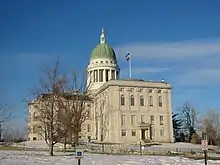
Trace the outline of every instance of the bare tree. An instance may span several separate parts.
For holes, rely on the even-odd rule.
[[[66,76],[60,73],[59,72],[59,59],[58,57],[54,67],[49,67],[44,70],[43,71],[43,75],[40,82],[38,86],[35,87],[31,93],[34,98],[36,98],[36,100],[27,103],[30,105],[29,110],[34,109],[34,111],[29,112],[31,116],[30,119],[32,120],[28,122],[31,123],[30,127],[32,127],[32,131],[37,134],[41,136],[45,141],[49,148],[49,153],[52,157],[53,156],[53,152],[54,146],[57,142],[59,142],[62,137],[62,130],[61,123],[59,119],[59,113],[61,110],[58,105],[59,99],[60,96],[64,94],[60,93],[62,92],[61,88],[66,84]]]
[[[91,112],[91,106],[89,106],[92,102],[93,101],[92,96],[89,91],[89,86],[90,85],[86,86],[87,80],[86,78],[81,78],[84,79],[80,81],[80,77],[76,76],[76,72],[73,72],[71,76],[70,81],[67,86],[63,89],[63,94],[63,99],[59,101],[59,105],[60,109],[63,109],[61,113],[62,113],[62,120],[61,120],[64,130],[63,128],[64,134],[64,151],[65,149],[65,145],[67,141],[68,136],[70,141],[72,141],[72,137],[74,137],[73,143],[74,141],[75,147],[78,143],[79,139],[80,132],[81,134],[83,122],[84,124],[87,119],[89,119]]]
[[[183,129],[185,129],[188,133],[189,137],[189,141],[191,140],[191,136],[196,132],[196,128],[197,116],[197,112],[195,108],[190,104],[189,103],[185,103],[180,109],[180,114],[179,112],[180,118],[180,120],[183,125]]]
[[[25,141],[25,137],[23,133],[19,130],[11,127],[7,127],[9,128],[4,129],[2,133],[2,138],[4,142],[20,142]]]
[[[220,136],[220,113],[219,111],[215,109],[210,109],[212,110],[207,111],[201,119],[201,130],[206,136],[207,134],[208,140],[210,145],[216,144],[220,144],[219,142]]]
[[[4,101],[0,100],[0,141],[2,137],[3,127],[4,123],[11,119],[12,116],[15,111],[15,110],[7,105]]]

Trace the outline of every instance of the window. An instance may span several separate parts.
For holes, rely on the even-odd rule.
[[[122,126],[125,125],[125,115],[121,115],[121,124]]]
[[[149,93],[152,93],[152,89],[149,89]]]
[[[140,97],[140,106],[144,106],[144,98],[142,94]]]
[[[141,115],[141,123],[145,123],[145,116],[143,115]]]
[[[154,125],[154,116],[150,116],[151,125]]]
[[[125,99],[124,95],[121,95],[121,105],[125,105]]]
[[[163,116],[160,116],[160,125],[163,125]]]
[[[162,97],[160,96],[159,95],[158,100],[159,107],[162,107]]]
[[[99,70],[99,82],[103,82],[103,70]]]
[[[126,136],[126,130],[122,130],[121,132],[121,136]]]
[[[88,124],[87,127],[87,132],[90,132],[91,130],[90,124]]]
[[[131,125],[134,126],[136,122],[136,116],[135,115],[131,115]]]
[[[153,96],[149,96],[149,102],[150,106],[153,106]]]
[[[132,136],[136,136],[136,130],[132,130]]]
[[[162,128],[160,131],[160,136],[164,136],[164,130]]]
[[[161,93],[161,90],[158,90],[158,93]]]
[[[37,140],[37,137],[33,137],[33,141]]]
[[[133,106],[134,106],[134,96],[132,94],[130,97],[130,105]]]

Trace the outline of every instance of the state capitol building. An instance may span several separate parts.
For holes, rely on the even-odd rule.
[[[101,140],[105,142],[118,143],[135,143],[141,140],[145,141],[146,140],[160,142],[173,142],[172,108],[171,99],[171,86],[169,83],[162,81],[148,81],[137,79],[132,79],[124,80],[120,79],[120,70],[114,49],[109,46],[106,42],[104,31],[103,29],[100,38],[100,42],[92,51],[89,63],[87,69],[87,84],[89,89],[92,93],[93,97],[100,100],[96,106],[91,106],[91,116],[83,125],[84,129],[81,133],[81,138]],[[28,136],[30,140],[38,140],[42,138],[30,129]],[[34,112],[33,107],[29,106],[29,113]],[[97,114],[102,114],[101,117],[97,117]],[[28,122],[31,124],[32,120]]]

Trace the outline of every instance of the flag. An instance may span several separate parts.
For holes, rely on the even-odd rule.
[[[130,59],[131,54],[129,53],[127,53],[125,57],[128,62]]]

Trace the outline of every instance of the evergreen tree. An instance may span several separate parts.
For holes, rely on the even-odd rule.
[[[173,125],[173,129],[175,141],[180,141],[180,130],[182,126],[182,123],[180,119],[178,119],[178,113],[174,113],[176,114],[172,113],[172,119]]]

